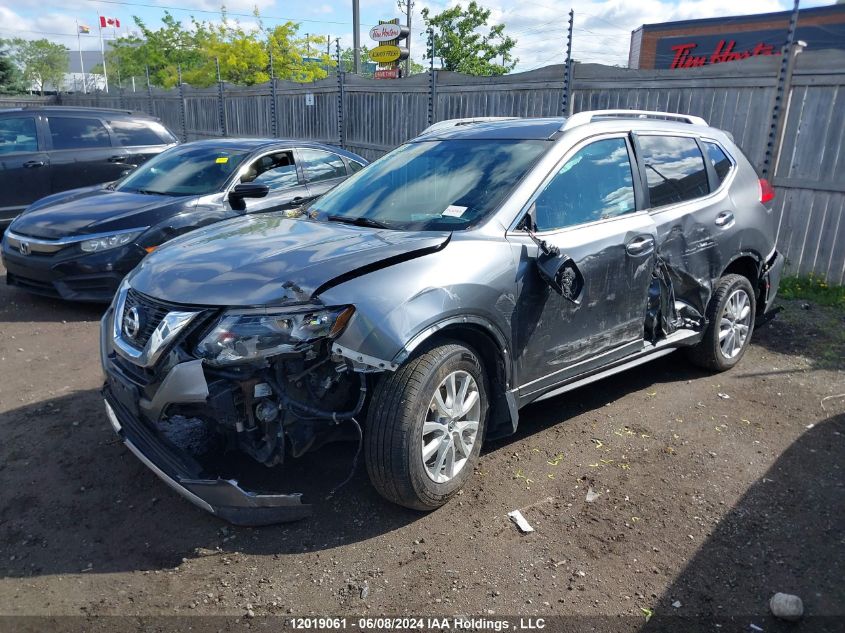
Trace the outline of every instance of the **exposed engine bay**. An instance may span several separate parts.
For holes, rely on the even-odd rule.
[[[168,408],[167,414],[158,424],[159,430],[176,444],[187,450],[197,451],[202,439],[216,441],[225,450],[239,450],[268,467],[283,464],[286,452],[295,459],[332,441],[360,439],[361,432],[357,420],[365,406],[368,389],[368,375],[355,370],[352,362],[330,351],[330,340],[324,339],[304,345],[305,349],[269,358],[258,364],[247,364],[223,368],[205,366],[208,389],[207,403],[199,407],[191,405],[175,405]],[[185,442],[184,429],[191,426],[197,429],[200,442]]]

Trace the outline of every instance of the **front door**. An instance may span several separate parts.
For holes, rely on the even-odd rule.
[[[308,186],[301,182],[299,176],[292,149],[268,154],[255,159],[248,167],[239,182],[246,183],[266,184],[269,188],[269,193],[265,198],[250,199],[246,201],[246,212],[251,213],[275,211],[295,208],[305,203],[310,198]]]
[[[584,279],[584,286],[576,304],[551,289],[540,277],[536,270],[537,247],[524,231],[517,230],[508,235],[520,258],[514,342],[521,398],[540,392],[562,381],[641,349],[647,293],[652,271],[655,234],[654,224],[643,205],[638,182],[633,176],[630,141],[621,134],[588,141],[570,151],[539,191],[532,204],[536,235],[573,259]]]
[[[35,115],[23,115],[0,118],[0,229],[32,202],[50,193],[49,176],[49,158],[38,138],[38,121]]]

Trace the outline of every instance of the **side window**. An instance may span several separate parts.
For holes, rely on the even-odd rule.
[[[642,159],[645,169],[651,205],[657,207],[693,199],[706,195],[709,191],[706,168],[701,152],[695,139],[687,137],[657,136],[639,136],[638,140],[642,153]]]
[[[714,143],[704,141],[704,145],[708,158],[711,162],[715,170],[719,185],[722,184],[732,169],[733,165],[731,161],[720,147]]]
[[[348,158],[349,173],[352,174],[356,173],[365,167],[363,164],[357,161]]]
[[[100,120],[86,118],[50,116],[49,123],[53,146],[55,150],[96,148],[112,146],[108,132]]]
[[[263,156],[252,163],[242,178],[241,182],[248,182],[268,185],[271,191],[280,191],[298,185],[298,178],[292,152],[279,152],[279,153]]]
[[[300,148],[300,152],[305,179],[309,182],[315,182],[343,177],[347,177],[346,168],[342,159],[338,155],[328,152],[320,150],[305,148]]]
[[[160,126],[153,125],[153,122],[125,120],[112,120],[108,122],[118,140],[119,144],[124,147],[133,146],[149,146],[160,145],[173,142],[166,135],[162,135],[159,130]]]
[[[36,125],[35,117],[29,116],[22,116],[20,117],[8,117],[0,119],[0,154],[6,154],[20,152],[38,152],[38,147]]]
[[[608,218],[631,212],[636,209],[631,166],[626,141],[620,137],[593,142],[580,150],[569,159],[543,190],[535,202],[536,227],[538,231],[546,231]]]

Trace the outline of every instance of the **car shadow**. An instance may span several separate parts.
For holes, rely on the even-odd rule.
[[[0,413],[0,475],[6,483],[0,493],[0,576],[18,577],[49,574],[167,569],[179,565],[184,558],[237,551],[255,554],[283,555],[332,548],[372,538],[418,521],[424,514],[396,506],[380,497],[369,482],[361,455],[351,480],[331,496],[329,492],[350,475],[357,442],[332,443],[301,459],[270,469],[243,458],[238,479],[258,491],[302,492],[306,501],[313,504],[313,516],[298,522],[258,528],[235,528],[193,506],[168,488],[118,441],[105,417],[99,391],[85,390]],[[485,451],[494,451],[592,408],[598,408],[630,392],[658,382],[680,381],[702,375],[681,360],[683,367],[670,356],[652,363],[652,371],[606,380],[600,385],[580,389],[577,398],[557,398],[552,406],[527,407],[523,412],[519,433],[491,444]]]
[[[653,608],[655,616],[641,629],[641,633],[725,631],[764,631],[768,633],[784,631],[842,632],[845,618],[845,584],[841,580],[845,562],[842,521],[845,510],[845,486],[842,481],[845,457],[845,414],[826,418],[803,433],[747,491],[720,523]],[[805,615],[799,624],[775,619],[769,611],[769,599],[777,592],[799,595],[803,602]]]
[[[98,321],[107,308],[107,304],[99,304],[71,302],[49,297],[33,294],[7,284],[5,272],[0,265],[0,272],[5,273],[0,276],[0,323],[41,322],[59,322],[64,321],[71,322]]]
[[[590,411],[598,409],[633,392],[639,391],[663,383],[680,383],[713,375],[692,365],[679,351],[668,355],[649,362],[646,371],[626,371],[603,379],[595,383],[535,404],[530,404],[520,410],[519,426],[516,434],[497,440],[489,442],[485,445],[484,453],[495,451],[514,442],[544,431],[549,427]]]

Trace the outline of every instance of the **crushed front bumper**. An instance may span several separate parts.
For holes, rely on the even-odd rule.
[[[301,494],[261,494],[242,489],[235,480],[207,476],[200,465],[191,456],[167,441],[149,428],[121,403],[125,396],[117,396],[108,382],[103,389],[106,413],[115,431],[132,453],[173,489],[195,505],[233,524],[248,526],[267,525],[298,520],[310,515],[312,510],[311,506],[302,503]]]

